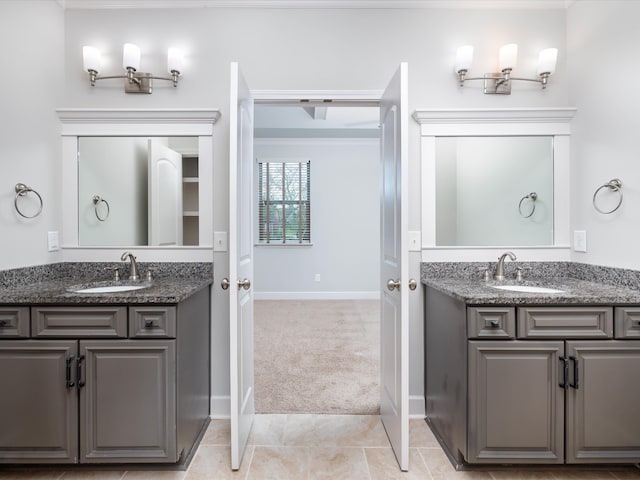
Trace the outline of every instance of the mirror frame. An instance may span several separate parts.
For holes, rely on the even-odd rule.
[[[113,250],[121,251],[125,249],[146,251],[157,261],[213,261],[213,126],[220,117],[220,111],[216,109],[56,109],[61,124],[62,154],[62,246],[64,261],[91,261],[114,260]],[[198,173],[200,185],[198,198],[201,214],[199,221],[199,246],[83,246],[79,245],[78,210],[78,136],[183,136],[198,137],[199,169]]]
[[[575,113],[576,108],[514,108],[510,109],[421,109],[414,112],[413,119],[420,124],[421,146],[421,198],[422,217],[421,244],[423,261],[467,261],[493,259],[494,254],[501,254],[506,248],[537,253],[535,260],[570,260],[570,191],[570,123]],[[498,245],[489,247],[469,246],[436,246],[436,138],[452,136],[552,136],[554,148],[553,183],[554,198],[553,219],[553,246],[536,246]]]

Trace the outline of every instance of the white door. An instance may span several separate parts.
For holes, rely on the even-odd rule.
[[[182,158],[181,154],[169,148],[156,140],[148,139],[148,225],[149,235],[148,244],[153,246],[172,245],[182,245],[183,241],[182,216],[183,212],[182,191]]]
[[[409,344],[408,319],[409,290],[408,279],[408,200],[408,151],[407,132],[408,122],[407,83],[407,63],[402,63],[382,96],[380,106],[382,176],[381,187],[381,381],[381,418],[401,470],[408,470],[409,456],[408,387],[408,348]]]
[[[253,99],[236,63],[231,63],[230,133],[229,195],[230,203],[229,238],[229,251],[230,273],[228,284],[230,295],[230,357],[231,437],[231,465],[233,470],[239,470],[255,415],[254,400],[253,343],[253,237],[252,205],[253,173]]]

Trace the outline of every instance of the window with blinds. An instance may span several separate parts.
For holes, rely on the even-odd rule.
[[[302,162],[277,162],[272,161],[264,162],[258,161],[258,221],[259,243],[272,244],[301,244],[310,243],[310,161]]]

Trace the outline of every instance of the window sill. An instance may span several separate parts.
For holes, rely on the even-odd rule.
[[[257,247],[309,247],[313,246],[313,243],[255,243],[254,246]]]

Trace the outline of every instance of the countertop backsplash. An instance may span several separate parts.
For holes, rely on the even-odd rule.
[[[623,287],[640,290],[640,271],[635,270],[586,264],[575,262],[516,262],[506,261],[505,265],[505,276],[509,279],[514,279],[518,267],[523,268],[524,279],[555,279],[570,278],[609,285]],[[488,268],[492,274],[498,262],[422,262],[421,267],[421,278],[442,278],[475,279],[482,280],[483,270]]]
[[[0,288],[7,288],[31,285],[36,283],[68,280],[72,279],[74,283],[78,283],[94,281],[111,281],[114,277],[114,269],[119,268],[121,280],[129,277],[130,264],[123,262],[63,262],[51,264],[5,270],[0,270]],[[167,278],[213,278],[213,264],[208,262],[137,262],[140,277],[145,278],[147,271],[152,270],[152,278],[162,279]]]

